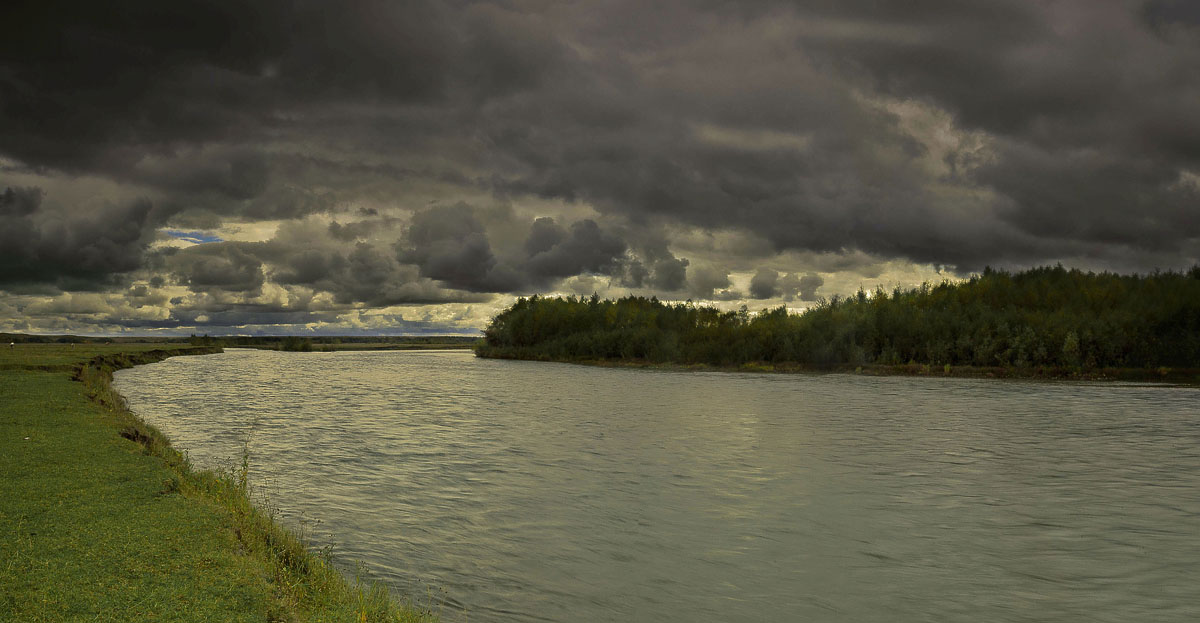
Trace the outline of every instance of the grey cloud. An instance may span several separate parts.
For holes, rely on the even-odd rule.
[[[979,173],[979,178],[1004,191],[1014,204],[1004,219],[1031,236],[1051,237],[1128,245],[1152,251],[1181,244],[1185,240],[1200,237],[1200,220],[1195,217],[1200,200],[1200,187],[1181,183],[1179,171],[1163,166],[1159,161],[1113,153],[1087,152],[1069,155],[1013,146],[1006,150],[1002,160]]]
[[[797,298],[802,301],[815,301],[817,297],[816,292],[824,283],[824,278],[814,273],[809,273],[802,275],[795,273],[788,273],[780,278],[778,283],[779,289],[785,300],[790,301]]]
[[[269,112],[288,103],[356,97],[408,101],[438,96],[457,36],[440,2],[323,4],[264,1],[249,4],[182,1],[168,4],[136,0],[111,7],[79,2],[49,2],[26,4],[9,13],[9,22],[23,24],[0,43],[0,59],[8,70],[0,85],[6,104],[1,126],[9,138],[3,148],[20,159],[63,168],[100,167],[115,170],[136,162],[147,149],[164,151],[176,142],[201,142],[247,134],[254,137],[276,124]]]
[[[571,224],[568,235],[550,248],[531,255],[526,264],[526,270],[536,278],[545,279],[562,278],[587,272],[606,274],[612,271],[627,248],[626,243],[616,235],[603,229],[593,219],[584,219]]]
[[[1189,0],[1152,0],[1143,4],[1143,14],[1148,23],[1167,31],[1163,34],[1171,35],[1171,29],[1192,29],[1200,27],[1200,6]]]
[[[765,267],[759,269],[752,278],[750,284],[750,295],[756,299],[781,298],[786,301],[792,301],[798,298],[802,301],[816,301],[816,292],[824,283],[824,279],[815,273],[808,273],[801,276],[796,273],[786,273],[781,275],[778,271]]]
[[[1032,179],[1004,175],[1008,167],[1019,166],[1020,149],[1040,150],[1061,161],[1089,152],[1151,170],[1125,178],[1127,192],[1112,196],[1097,192],[1086,202],[1051,201],[1063,218],[1086,222],[1095,212],[1137,211],[1150,216],[1140,237],[1187,241],[1196,234],[1171,227],[1178,198],[1159,203],[1164,179],[1178,179],[1181,169],[1196,166],[1196,116],[1188,113],[1200,66],[1196,40],[1176,36],[1165,44],[1127,4],[927,2],[895,10],[872,3],[762,3],[722,30],[707,29],[696,12],[672,11],[672,38],[642,50],[654,60],[655,83],[634,84],[638,95],[654,94],[659,101],[588,141],[588,130],[569,117],[540,107],[535,112],[552,133],[514,133],[504,128],[532,122],[516,108],[493,120],[498,143],[532,167],[510,186],[538,194],[591,200],[607,211],[630,215],[664,215],[704,227],[742,227],[762,234],[779,249],[863,250],[885,256],[950,263],[965,269],[987,262],[1055,258],[1066,246],[1108,242],[1103,228],[1078,228],[1064,237],[1016,222],[1002,225],[1014,203],[1019,211],[1046,212],[1045,202],[1029,200],[1028,183],[1045,193],[1070,193],[1071,187],[1045,175]],[[1019,150],[1002,149],[972,162],[962,153],[947,155],[948,173],[933,173],[918,166],[936,135],[915,136],[893,112],[874,109],[854,94],[876,91],[888,96],[933,101],[950,112],[963,131],[979,130]],[[775,32],[792,27],[800,45],[787,60],[770,60],[768,23]],[[1084,166],[1070,172],[1085,188],[1106,185],[1103,171]],[[612,29],[628,40],[644,15],[634,11],[628,21],[614,20]],[[725,88],[755,95],[753,105],[738,97],[725,101]],[[1182,20],[1179,9],[1160,9],[1155,18]],[[993,201],[967,198],[989,188],[998,195]],[[597,46],[616,34],[588,32]],[[638,81],[644,69],[634,66],[621,75]],[[961,190],[950,199],[939,195],[947,184]],[[963,200],[980,204],[963,219]],[[756,72],[735,73],[733,68],[753,65]],[[1087,28],[1059,29],[1079,22]],[[607,104],[600,96],[591,107]]]
[[[824,279],[817,275],[813,274],[807,274],[800,278],[797,284],[797,294],[801,301],[814,301],[817,299],[816,290],[824,284]]]
[[[265,305],[237,304],[215,304],[191,309],[173,311],[171,318],[164,320],[150,320],[141,322],[141,326],[168,328],[183,326],[206,327],[221,327],[233,329],[249,326],[301,326],[310,323],[335,321],[337,317],[337,312],[281,309]]]
[[[622,263],[622,268],[619,280],[620,285],[630,288],[642,288],[645,284],[647,279],[650,275],[650,270],[646,267],[642,261],[634,258],[626,258]]]
[[[653,274],[648,284],[656,290],[668,292],[682,290],[687,282],[687,269],[689,260],[681,258],[662,258],[654,262]]]
[[[131,288],[125,294],[126,298],[131,305],[135,307],[152,306],[165,306],[168,302],[168,298],[166,295],[156,291],[151,288],[161,287],[161,283],[159,286],[138,285]]]
[[[167,264],[181,284],[196,292],[219,290],[235,292],[250,292],[259,290],[265,281],[262,261],[253,252],[255,245],[242,243],[221,242],[195,246],[172,254],[167,258]]]
[[[578,275],[604,275],[629,286],[706,296],[734,296],[722,268],[832,271],[827,263],[902,260],[943,265],[954,271],[1066,259],[1138,269],[1192,264],[1200,238],[1195,212],[1200,179],[1200,117],[1194,113],[1200,85],[1200,18],[1193,2],[922,0],[918,2],[830,1],[542,3],[482,2],[154,2],[136,0],[114,4],[49,2],[12,7],[5,21],[21,25],[0,40],[0,188],[13,187],[0,196],[0,287],[124,290],[129,281],[173,272],[192,288],[253,293],[263,280],[330,293],[343,305],[481,299],[493,293],[542,291]],[[325,232],[288,232],[263,245],[148,253],[159,227],[215,228],[230,221],[301,221],[313,213],[338,218]],[[817,275],[760,272],[750,295],[815,297]],[[754,244],[705,254],[667,246],[668,232],[733,232]],[[122,199],[60,203],[53,184],[65,178],[105,181]],[[456,205],[460,200],[483,206],[488,195],[528,216]],[[386,217],[411,223],[406,233]]]
[[[28,164],[114,176],[182,195],[162,205],[258,218],[287,218],[333,209],[382,180],[435,180],[452,188],[487,188],[513,200],[527,194],[593,203],[602,212],[639,222],[671,222],[756,232],[778,249],[867,253],[970,268],[994,260],[1030,261],[1109,242],[1124,220],[1069,231],[1037,229],[1047,202],[1066,220],[1137,209],[1151,218],[1135,224],[1138,239],[1182,247],[1196,232],[1175,227],[1179,203],[1191,200],[1166,183],[1200,163],[1200,124],[1193,112],[1200,56],[1194,8],[1181,1],[1059,3],[929,0],[898,7],[864,1],[645,5],[624,2],[599,10],[564,4],[532,11],[508,3],[356,3],[336,10],[318,3],[237,5],[125,3],[111,10],[93,6],[24,8],[26,29],[0,46],[7,106],[0,118],[0,150]],[[444,282],[479,291],[524,286],[513,260],[476,235],[455,254],[432,248],[416,263]],[[1060,164],[1086,153],[1138,171],[1121,178],[1125,192],[1072,201],[1057,176],[1022,177],[1041,155]],[[933,153],[941,130],[913,127],[875,99],[927,102],[963,131],[982,131],[999,146],[984,158],[968,152]],[[1081,162],[1059,170],[1085,189],[1111,185],[1108,169]],[[940,156],[950,172],[932,172],[921,162]],[[57,51],[88,51],[65,67]],[[546,279],[559,276],[538,259],[531,266]],[[442,164],[415,168],[430,155]],[[963,217],[964,197],[977,204]]]
[[[301,249],[287,257],[287,264],[281,267],[274,275],[274,279],[282,283],[316,286],[336,275],[343,273],[349,265],[348,260],[342,254],[310,249]]]
[[[592,219],[582,219],[564,227],[550,216],[522,222],[509,210],[485,211],[463,203],[431,207],[416,213],[405,236],[396,246],[398,260],[418,266],[422,276],[442,282],[449,286],[475,292],[504,292],[547,287],[560,279],[587,273],[611,275],[622,268],[627,244],[618,233],[602,226]],[[520,247],[502,252],[493,248],[493,240],[500,240],[505,246]],[[515,234],[519,237],[511,240],[500,239]]]
[[[567,231],[552,218],[548,217],[538,217],[532,223],[529,234],[524,244],[524,250],[529,258],[541,253],[549,251],[562,242],[568,237]]]
[[[553,24],[533,13],[523,13],[499,6],[477,3],[466,9],[468,27],[464,79],[479,96],[488,98],[503,97],[521,91],[535,89],[555,71],[563,67],[565,58],[571,55],[569,49],[555,37]]]
[[[378,220],[348,227],[336,223],[325,225],[315,221],[297,221],[281,227],[274,238],[258,248],[257,253],[270,267],[271,281],[287,286],[302,286],[332,294],[338,304],[366,303],[373,306],[482,301],[490,298],[485,294],[478,294],[440,287],[421,273],[419,267],[401,262],[391,245],[362,239],[386,222]]]
[[[522,284],[520,278],[511,267],[500,264],[493,253],[487,233],[472,207],[464,204],[429,208],[415,214],[405,239],[397,247],[400,261],[419,266],[422,276],[443,282],[452,287],[475,292],[495,292],[519,288]]]
[[[472,289],[486,287],[484,279],[496,264],[486,236],[483,232],[471,232],[462,237],[439,240],[415,253],[407,253],[401,258],[407,261],[414,261],[421,266],[423,275],[456,286]]]
[[[646,286],[660,292],[674,292],[683,290],[687,283],[687,270],[690,263],[689,259],[676,257],[662,233],[653,228],[641,228],[640,231],[631,232],[627,235],[638,238],[631,246],[635,246],[642,261],[633,261],[628,272],[631,279],[636,275],[636,287]]]
[[[779,284],[779,275],[777,271],[765,267],[759,269],[751,279],[749,291],[752,298],[759,299],[767,299],[776,297],[780,295]]]
[[[42,200],[43,192],[40,188],[32,187],[20,187],[16,188],[8,187],[0,196],[0,216],[12,218],[29,216],[39,208]]]
[[[731,284],[727,271],[719,269],[713,266],[700,266],[692,268],[689,272],[689,288],[692,295],[701,299],[713,299],[715,291],[729,288]]]
[[[367,237],[379,228],[382,223],[377,219],[372,219],[343,224],[336,221],[330,223],[328,227],[328,232],[330,236],[340,241],[347,242]],[[375,216],[377,215],[366,214],[363,216]]]
[[[0,286],[31,284],[52,284],[64,289],[96,289],[115,284],[127,273],[142,266],[142,254],[153,239],[155,221],[158,216],[150,202],[142,200],[124,204],[105,204],[93,206],[85,212],[73,211],[45,200],[46,194],[36,188],[8,188],[0,196]]]

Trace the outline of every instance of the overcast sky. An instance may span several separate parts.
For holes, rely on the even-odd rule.
[[[986,266],[1016,268],[1049,263],[1121,272],[1187,268],[1200,259],[1200,3],[1193,0],[867,0],[388,2],[6,2],[0,17],[0,331],[90,333],[360,333],[473,332],[520,294],[656,294],[662,299],[801,308],[816,297],[963,276]]]

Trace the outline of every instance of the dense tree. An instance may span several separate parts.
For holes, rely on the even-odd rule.
[[[907,363],[1018,367],[1188,367],[1200,365],[1200,265],[1186,273],[1160,272],[1141,276],[1083,272],[1054,266],[1013,273],[991,269],[958,283],[925,284],[910,290],[859,292],[855,296],[822,300],[802,313],[790,314],[783,306],[751,315],[746,309],[728,312],[687,303],[665,304],[654,298],[628,297],[619,300],[525,297],[493,319],[477,352],[483,356],[567,360],[615,359],[723,365],[764,362],[824,365],[900,364]]]

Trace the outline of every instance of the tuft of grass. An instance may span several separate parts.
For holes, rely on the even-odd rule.
[[[0,496],[0,620],[27,621],[315,621],[423,622],[436,620],[436,613],[395,601],[381,584],[346,578],[332,565],[329,551],[313,552],[306,537],[281,526],[273,509],[251,503],[248,453],[237,468],[221,472],[194,470],[184,454],[171,447],[164,434],[131,413],[110,383],[113,369],[177,354],[212,351],[188,349],[75,347],[22,345],[28,352],[0,358]],[[75,355],[74,372],[62,371],[62,359]]]

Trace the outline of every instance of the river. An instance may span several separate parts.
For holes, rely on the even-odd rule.
[[[232,350],[220,355],[174,358],[116,373],[116,386],[135,412],[159,428],[201,468],[230,465],[249,452],[252,484],[292,525],[305,525],[318,546],[331,545],[342,565],[361,560],[367,573],[422,604],[441,607],[443,621],[888,621],[1200,621],[1200,389],[1127,384],[1040,383],[973,379],[676,372],[478,359],[463,351],[298,353]]]

